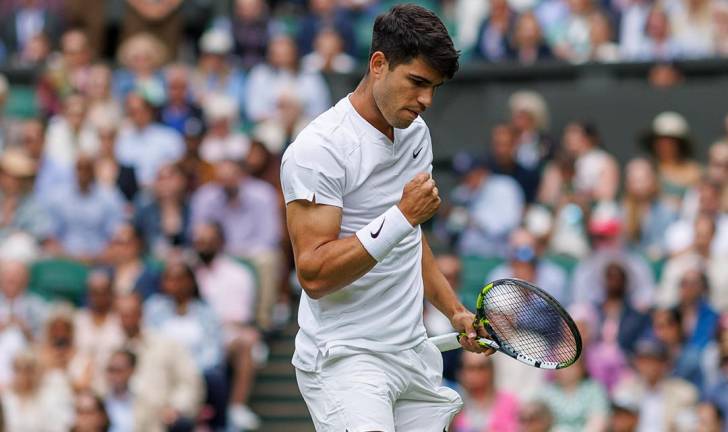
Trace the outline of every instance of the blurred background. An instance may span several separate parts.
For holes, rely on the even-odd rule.
[[[300,289],[294,276],[278,176],[281,154],[304,126],[355,87],[366,68],[373,19],[395,2],[372,0],[1,0],[0,9],[0,392],[3,431],[313,431],[290,365]],[[452,425],[451,432],[516,431],[728,431],[724,417],[728,409],[728,104],[728,2],[723,0],[421,0],[444,20],[462,53],[460,74],[439,90],[434,105],[425,115],[433,136],[435,173],[443,195],[442,211],[425,226],[441,269],[469,308],[486,280],[512,276],[535,282],[566,305],[580,327],[585,346],[581,362],[556,374],[533,369],[498,354],[489,358],[457,352],[444,354],[446,384],[459,390],[466,404]],[[430,336],[451,331],[448,320],[427,304],[425,320]]]

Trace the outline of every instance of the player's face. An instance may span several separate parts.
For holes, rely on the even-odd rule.
[[[419,57],[414,59],[408,63],[399,65],[391,70],[387,61],[382,57],[382,64],[372,72],[374,77],[373,93],[376,104],[386,121],[393,127],[402,129],[407,127],[423,112],[431,106],[435,91],[444,81],[444,77]]]

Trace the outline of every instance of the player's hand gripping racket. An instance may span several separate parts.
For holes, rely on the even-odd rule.
[[[477,341],[483,346],[493,348],[531,366],[547,369],[561,369],[573,364],[580,356],[582,345],[580,334],[573,320],[559,303],[547,293],[531,284],[517,279],[500,279],[486,285],[479,294],[477,300],[476,325],[482,325],[490,335],[490,339],[481,338]],[[460,337],[465,337],[465,333],[453,333],[429,338],[442,352],[462,347],[459,342]]]

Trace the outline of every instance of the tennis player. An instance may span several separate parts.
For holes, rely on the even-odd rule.
[[[474,315],[463,307],[437,266],[419,225],[431,218],[440,205],[439,191],[431,176],[433,155],[429,130],[419,115],[432,104],[435,90],[458,70],[458,54],[442,22],[431,11],[415,5],[398,5],[376,19],[367,73],[356,89],[304,129],[283,156],[281,178],[287,209],[287,221],[295,256],[297,275],[304,289],[299,312],[299,329],[293,361],[299,386],[318,431],[443,432],[463,403],[456,392],[441,385],[442,359],[439,350],[427,340],[423,320],[423,296],[447,316],[456,329],[467,333],[461,344],[469,351],[485,352],[475,341],[476,335],[488,336],[482,328],[474,328]]]

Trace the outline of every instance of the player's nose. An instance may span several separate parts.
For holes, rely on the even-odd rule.
[[[434,94],[434,89],[424,89],[418,96],[418,103],[423,111],[431,106]]]

